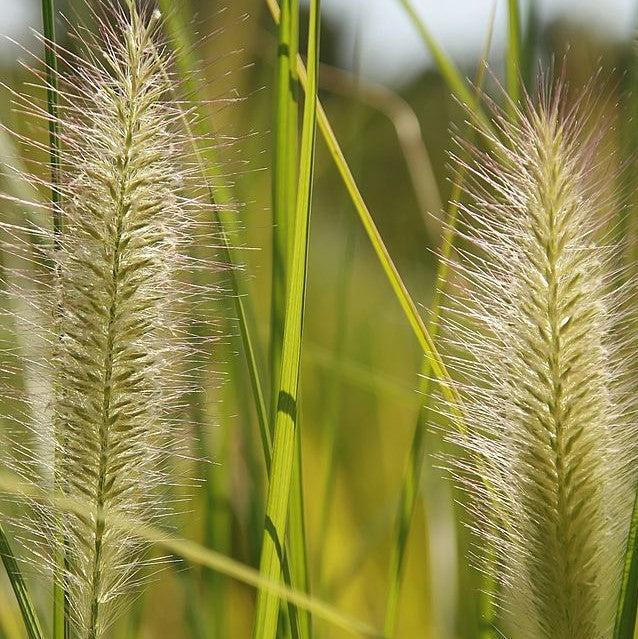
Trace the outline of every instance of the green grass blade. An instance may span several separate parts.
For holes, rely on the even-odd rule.
[[[274,434],[273,457],[270,477],[260,569],[261,574],[269,580],[279,581],[282,573],[282,552],[285,542],[285,532],[297,440],[298,418],[298,390],[307,267],[308,237],[313,178],[317,107],[317,83],[320,13],[319,0],[313,0],[310,4],[308,35],[308,73],[301,142],[299,177],[299,182],[290,271],[287,283],[287,298],[285,318],[279,393]],[[257,639],[274,639],[277,627],[278,597],[271,592],[262,591],[258,595],[255,625],[253,636]]]
[[[29,594],[28,589],[14,555],[8,539],[2,526],[0,526],[0,555],[20,609],[21,613],[29,639],[45,639],[34,607]]]
[[[418,394],[424,398],[419,412],[406,466],[397,509],[395,539],[391,555],[389,571],[389,585],[385,611],[384,632],[387,637],[393,637],[395,632],[401,586],[404,571],[408,537],[419,493],[419,486],[425,452],[425,431],[430,420],[431,367],[428,358],[424,358],[421,372],[422,376]],[[436,340],[439,329],[442,296],[446,286],[458,219],[458,206],[467,172],[462,167],[457,173],[449,202],[446,222],[442,238],[428,328],[431,338]],[[475,81],[476,89],[475,99],[478,102],[485,74],[485,62],[489,53],[493,33],[494,11],[491,16],[482,58]]]
[[[624,561],[623,574],[616,615],[613,639],[633,639],[638,607],[638,491],[637,493],[632,514]]]
[[[55,7],[54,0],[42,0],[41,4],[44,40],[47,87],[47,101],[49,140],[49,158],[51,178],[51,200],[53,220],[54,240],[54,248],[57,248],[62,228],[62,215],[60,205],[60,192],[58,188],[60,173],[60,144],[58,126],[57,59],[55,48],[56,39],[55,28]],[[61,575],[64,569],[64,553],[60,552],[56,558],[56,566],[53,587],[53,633],[54,639],[63,639],[69,636],[68,603]]]
[[[204,566],[250,586],[274,593],[278,597],[308,611],[318,618],[322,619],[359,637],[371,637],[380,639],[383,635],[369,625],[341,612],[328,603],[300,592],[273,580],[268,579],[254,569],[223,554],[207,548],[193,541],[176,536],[171,533],[120,512],[110,511],[110,525],[115,529],[126,532],[136,538],[161,547],[182,558],[191,564]],[[21,499],[35,500],[55,508],[60,512],[72,513],[84,517],[91,517],[90,508],[81,500],[66,497],[54,496],[20,479],[17,475],[0,470],[0,493],[11,495]]]
[[[300,429],[297,427],[295,451],[292,473],[289,509],[288,532],[286,543],[286,558],[290,568],[290,584],[295,588],[304,592],[309,592],[310,588],[307,561],[306,532],[303,487],[303,472]],[[311,619],[305,610],[290,609],[291,623],[297,625],[295,629],[300,639],[309,639],[312,634]]]
[[[299,0],[284,0],[282,4],[278,38],[275,123],[275,142],[272,181],[272,205],[273,215],[270,359],[271,379],[271,424],[275,420],[278,396],[287,288],[286,284],[290,262],[297,190],[298,142],[298,82],[296,68],[299,34]],[[307,592],[308,584],[301,461],[301,444],[298,433],[289,506],[288,553],[291,584]],[[310,638],[310,619],[305,611],[291,609],[290,613],[293,635],[305,639]]]
[[[384,243],[380,233],[358,187],[320,101],[317,101],[317,124],[326,144],[375,253],[404,314],[425,356],[430,359],[433,374],[440,381],[442,395],[451,403],[457,417],[462,421],[462,415],[460,410],[461,400],[447,369],[431,338],[414,302],[409,293]],[[298,59],[298,73],[301,86],[307,91],[306,70],[301,59]],[[279,8],[276,0],[265,0],[275,22],[279,21]]]
[[[508,0],[508,21],[507,42],[506,65],[507,89],[510,98],[514,104],[509,106],[511,111],[516,103],[520,103],[521,91],[521,60],[522,53],[521,32],[519,4],[518,0]]]
[[[427,27],[410,0],[398,0],[405,10],[430,53],[439,71],[454,95],[465,105],[472,116],[480,126],[490,129],[491,125],[478,100],[453,62],[442,49]]]
[[[53,207],[53,219],[54,237],[59,236],[62,228],[61,211],[59,207],[60,201],[60,193],[57,187],[59,182],[60,166],[60,154],[58,124],[57,59],[55,48],[56,39],[55,32],[55,5],[54,0],[42,0],[42,14],[45,55],[47,90],[47,108],[49,116],[48,126],[49,130],[49,145],[51,180],[51,200]]]
[[[322,105],[317,102],[317,120],[319,129],[358,214],[361,222],[393,291],[426,357],[430,359],[433,373],[441,383],[442,392],[445,398],[455,406],[460,406],[461,401],[445,365],[433,342],[421,317],[384,243],[380,233],[357,185]],[[302,61],[298,59],[298,71],[301,84],[305,91],[307,87],[306,71]],[[276,0],[266,0],[274,19],[278,20],[279,12]]]
[[[290,249],[292,214],[295,206],[297,173],[298,81],[296,73],[296,60],[298,52],[298,35],[299,9],[298,0],[283,0],[281,10],[281,18],[279,26],[276,88],[275,141],[272,178],[272,202],[273,222],[272,261],[270,364],[271,368],[272,408],[271,416],[275,413],[281,357],[286,287],[286,272]]]
[[[180,82],[183,86],[185,93],[192,99],[198,101],[198,112],[202,117],[196,118],[193,127],[197,135],[214,135],[213,131],[207,129],[205,124],[206,120],[205,106],[207,102],[203,85],[203,72],[195,54],[194,44],[191,38],[191,33],[183,17],[183,11],[184,0],[177,2],[173,0],[158,0],[170,38],[175,45],[175,59],[179,72]],[[223,175],[222,165],[215,150],[206,145],[205,160],[214,160],[207,165],[208,174],[215,179],[211,182],[214,195],[215,202],[224,207],[233,205],[235,201],[232,189]],[[228,210],[220,212],[224,222],[225,231],[230,232],[232,225],[232,221],[226,214]]]

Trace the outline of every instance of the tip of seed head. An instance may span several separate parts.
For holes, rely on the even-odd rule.
[[[153,21],[161,19],[162,15],[160,10],[159,9],[155,9],[152,15],[152,19],[155,20]]]

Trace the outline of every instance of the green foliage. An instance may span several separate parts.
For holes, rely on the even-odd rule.
[[[637,506],[635,501],[631,521],[625,554],[621,587],[619,595],[614,628],[614,639],[633,639],[638,607],[638,557],[636,552],[638,543],[637,537],[638,521]]]
[[[29,639],[44,639],[44,635],[40,625],[37,613],[30,596],[29,591],[12,549],[5,532],[0,526],[0,554],[2,561],[16,598],[18,602],[24,623]]]
[[[610,289],[632,279],[593,241],[594,227],[608,225],[630,261],[637,247],[631,171],[598,179],[600,154],[585,172],[579,164],[594,126],[625,161],[636,150],[631,118],[622,116],[617,140],[603,132],[618,103],[630,115],[636,100],[610,86],[611,99],[573,129],[553,125],[574,113],[570,92],[560,93],[560,117],[548,118],[536,105],[536,63],[553,58],[566,39],[574,42],[559,74],[578,90],[599,59],[603,77],[629,70],[621,86],[632,86],[635,51],[538,20],[535,4],[508,0],[502,90],[490,82],[482,99],[483,59],[467,69],[449,58],[430,28],[426,5],[399,0],[435,63],[406,86],[389,88],[319,62],[336,60],[337,24],[320,19],[319,2],[265,0],[262,16],[253,0],[237,0],[224,10],[202,0],[159,1],[147,3],[69,0],[76,20],[56,20],[54,0],[42,0],[44,57],[37,87],[16,64],[3,69],[2,97],[11,95],[18,114],[2,99],[0,257],[0,342],[0,432],[3,454],[0,544],[8,578],[0,593],[0,637],[40,639],[162,637],[289,639],[356,636],[493,639],[497,636],[611,638],[616,603],[614,639],[632,639],[638,599],[633,465],[637,451],[625,435],[611,442],[605,431],[632,432],[620,376],[631,335],[634,299],[624,295],[620,340],[609,341],[619,324]],[[458,488],[439,466],[442,453],[460,467]],[[469,337],[479,364],[469,366],[455,348]],[[127,615],[116,615],[128,578],[134,595]],[[538,222],[523,251],[516,250],[528,218]],[[479,264],[497,285],[468,281]],[[569,231],[567,209],[592,220]],[[463,299],[459,318],[445,298],[453,290]],[[170,520],[153,523],[152,512],[169,513],[169,501],[178,504]],[[603,205],[595,206],[584,184],[598,184]],[[305,64],[297,49],[307,23],[309,40]],[[39,625],[37,614],[49,614],[53,582],[53,626]],[[489,224],[496,202],[513,215]],[[167,554],[174,568],[150,580]],[[177,424],[187,424],[177,441],[163,436]],[[473,322],[491,317],[500,337]],[[495,375],[507,391],[488,395]],[[618,183],[631,207],[617,206]],[[464,188],[479,195],[466,209]],[[572,298],[574,319],[561,323]],[[492,102],[505,114],[493,121]],[[49,568],[33,579],[31,566]],[[499,263],[496,243],[508,257]]]

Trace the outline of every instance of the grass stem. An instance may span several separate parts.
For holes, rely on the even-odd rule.
[[[60,247],[60,238],[62,231],[62,212],[60,206],[60,193],[59,189],[60,171],[60,145],[58,123],[57,55],[55,49],[56,43],[55,20],[55,5],[54,0],[42,0],[41,6],[42,12],[47,88],[47,101],[49,140],[49,156],[51,180],[51,201],[53,221],[53,243],[56,250]],[[69,636],[68,601],[61,575],[64,571],[65,558],[63,550],[57,553],[53,587],[53,633],[54,639],[65,639]],[[57,460],[53,463],[57,469]],[[64,549],[64,543],[59,546]]]
[[[616,614],[613,639],[633,639],[638,607],[638,492],[633,509],[624,559],[623,573]]]

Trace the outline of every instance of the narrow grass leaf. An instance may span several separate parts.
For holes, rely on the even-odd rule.
[[[631,522],[624,559],[623,573],[614,627],[614,639],[633,639],[638,608],[638,492],[633,509]]]
[[[298,0],[283,0],[281,8],[281,18],[278,30],[275,123],[272,181],[272,212],[273,216],[272,249],[271,322],[270,355],[272,398],[271,416],[275,414],[282,345],[286,287],[286,271],[290,253],[289,246],[297,186],[298,138],[297,132],[298,118],[298,81],[296,71],[296,60],[298,52],[298,35],[299,9]]]
[[[406,318],[425,356],[431,360],[432,372],[441,385],[441,392],[451,404],[458,417],[462,420],[462,414],[459,408],[461,400],[447,369],[431,338],[414,302],[409,293],[384,243],[380,233],[358,187],[335,135],[321,102],[317,100],[317,123],[332,158],[356,210],[361,222],[383,270]],[[306,69],[301,58],[298,58],[298,74],[302,88],[307,91],[307,78]],[[279,21],[280,10],[276,0],[265,0],[275,22]]]
[[[274,434],[273,455],[268,494],[260,571],[266,578],[278,581],[282,573],[281,555],[284,543],[292,476],[295,457],[295,448],[298,444],[298,391],[307,268],[308,234],[311,205],[316,129],[317,103],[317,84],[320,14],[319,0],[313,0],[310,5],[308,36],[308,79],[305,101],[300,156],[299,181],[291,266],[287,286],[287,300],[285,316],[280,383]],[[260,591],[257,602],[256,619],[253,636],[258,639],[271,639],[276,635],[277,625],[278,597],[271,592]]]
[[[270,357],[271,385],[271,424],[276,416],[284,323],[287,283],[294,225],[294,212],[296,203],[298,156],[298,83],[296,64],[299,46],[299,0],[284,0],[278,32],[274,154],[272,178],[272,208],[273,214]],[[303,590],[308,589],[302,478],[302,471],[300,462],[301,444],[299,440],[296,444],[289,512],[288,557],[292,585]],[[290,619],[294,635],[306,639],[310,636],[310,621],[306,612],[290,609]]]
[[[53,206],[53,221],[55,236],[59,235],[62,225],[61,211],[59,207],[60,201],[60,193],[57,187],[60,175],[60,157],[58,125],[57,117],[58,113],[58,95],[57,86],[58,82],[57,57],[55,50],[56,43],[55,22],[55,0],[42,0],[42,15],[45,55],[47,90],[47,109],[50,116],[48,120],[49,136],[49,156],[51,175],[51,199]]]
[[[310,588],[307,561],[306,531],[303,486],[303,475],[301,434],[299,428],[297,428],[290,497],[288,532],[286,540],[286,554],[283,561],[289,565],[290,577],[290,586],[308,593]],[[296,632],[300,639],[308,639],[312,633],[311,621],[307,611],[290,608],[290,618],[295,627]]]
[[[31,599],[28,589],[19,566],[13,553],[10,543],[2,526],[0,524],[0,555],[19,607],[29,639],[44,639],[44,637],[36,611]]]
[[[192,564],[208,567],[247,585],[274,593],[278,598],[292,602],[296,606],[304,609],[323,620],[354,635],[379,639],[383,637],[382,633],[367,624],[341,612],[328,603],[295,590],[276,581],[267,579],[258,571],[227,556],[207,548],[196,542],[179,537],[156,526],[135,518],[126,513],[114,511],[109,514],[109,525],[113,528],[149,543],[162,547]],[[0,492],[32,502],[36,501],[52,507],[59,511],[85,518],[91,516],[91,510],[84,501],[69,497],[53,496],[26,482],[12,472],[0,471]]]
[[[47,87],[47,102],[49,137],[49,156],[51,179],[51,198],[54,232],[53,237],[54,249],[59,248],[59,240],[62,229],[62,212],[60,206],[60,192],[58,187],[60,179],[60,144],[58,128],[58,75],[57,66],[55,22],[55,5],[54,0],[41,0]],[[53,633],[54,639],[64,639],[69,636],[68,603],[62,580],[56,575],[53,585]],[[57,560],[56,572],[64,572],[64,558],[62,554]]]

